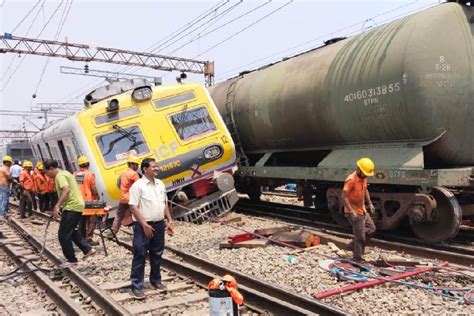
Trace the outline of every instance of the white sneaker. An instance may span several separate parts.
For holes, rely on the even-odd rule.
[[[58,269],[73,268],[77,267],[78,266],[78,262],[65,262],[57,266]]]
[[[96,254],[96,250],[93,248],[91,248],[91,250],[85,254],[84,253],[83,260],[84,260],[91,256],[95,255]]]

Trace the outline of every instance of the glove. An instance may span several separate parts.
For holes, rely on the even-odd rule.
[[[374,214],[375,216],[375,206],[374,208],[373,204],[370,204],[368,208],[368,210],[369,214],[373,216]]]

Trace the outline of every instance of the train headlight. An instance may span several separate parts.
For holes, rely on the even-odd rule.
[[[132,98],[136,101],[143,101],[148,100],[152,98],[152,89],[148,86],[144,86],[146,87],[141,87],[134,90],[132,94]]]
[[[215,145],[210,147],[209,147],[204,150],[204,156],[207,160],[211,160],[219,158],[222,154],[222,150],[220,146]]]

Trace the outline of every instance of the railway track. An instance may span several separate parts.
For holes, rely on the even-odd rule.
[[[23,271],[28,272],[31,277],[35,282],[48,296],[65,315],[86,315],[91,314],[100,315],[111,314],[116,315],[127,314],[127,311],[103,291],[80,273],[74,269],[70,268],[66,268],[58,269],[57,266],[62,263],[62,259],[57,256],[52,250],[45,246],[41,254],[42,244],[39,239],[28,233],[29,227],[13,218],[9,218],[8,223],[4,223],[1,228],[2,231],[7,238],[1,241],[1,247],[9,257],[22,267]]]
[[[474,230],[467,228],[462,230],[456,240],[452,243],[432,244],[410,236],[412,236],[411,232],[406,232],[407,235],[396,233],[378,231],[375,237],[371,239],[371,244],[378,247],[391,250],[403,251],[410,254],[432,259],[441,259],[450,261],[451,263],[463,265],[471,265],[474,261]],[[333,223],[329,214],[316,211],[315,209],[283,204],[259,201],[254,201],[241,198],[233,210],[249,215],[275,218],[288,223],[299,225],[312,229],[323,231],[339,237],[352,239],[351,229],[341,227]]]
[[[283,289],[253,278],[244,274],[213,263],[193,255],[168,246],[162,262],[164,281],[169,284],[166,294],[151,290],[145,291],[147,298],[144,303],[138,304],[134,303],[128,289],[129,285],[128,276],[131,258],[132,243],[122,240],[117,244],[113,242],[106,242],[109,249],[117,246],[116,250],[109,250],[113,258],[106,257],[94,259],[94,263],[70,269],[74,273],[80,274],[83,279],[92,279],[103,295],[120,306],[123,311],[106,314],[142,314],[159,309],[161,313],[179,313],[191,309],[193,314],[208,314],[207,300],[208,296],[206,288],[209,281],[217,275],[222,275],[228,273],[234,276],[239,282],[239,289],[244,296],[248,314],[263,313],[296,315],[319,314],[327,314],[336,315],[347,314],[345,311]],[[107,277],[101,277],[107,269],[106,261],[113,261],[112,267],[118,268],[116,264],[121,259],[126,271],[120,274],[126,278],[119,281],[105,281]],[[38,231],[38,225],[28,224],[29,219],[24,219],[22,235],[36,246],[40,246],[38,238],[32,235],[34,230]],[[35,212],[35,217],[45,222],[50,217],[43,213]],[[61,250],[57,246],[54,250],[47,249],[52,252]],[[115,253],[119,253],[118,257],[113,257]],[[123,248],[131,251],[123,252]],[[242,314],[246,314],[245,307]],[[58,224],[53,222],[53,226]]]

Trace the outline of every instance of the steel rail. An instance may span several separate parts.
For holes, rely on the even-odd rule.
[[[32,278],[35,283],[40,287],[56,306],[67,315],[87,315],[87,313],[74,301],[68,296],[64,295],[64,291],[61,289],[41,271],[38,270],[29,260],[24,257],[19,255],[17,250],[12,246],[2,240],[0,246],[11,259],[23,267],[22,270],[28,272],[28,276]]]
[[[131,315],[128,311],[117,302],[111,298],[109,294],[108,294],[90,281],[81,273],[75,269],[70,267],[62,269],[62,270],[70,279],[80,287],[82,291],[92,298],[95,303],[105,312],[109,315]],[[42,247],[42,242],[37,238],[29,233],[17,220],[10,218],[9,220],[12,226],[39,252]],[[44,249],[44,253],[53,264],[60,265],[64,261],[50,249],[46,247]]]
[[[338,225],[324,221],[317,220],[317,214],[313,208],[311,212],[305,211],[305,208],[297,206],[266,202],[245,200],[241,199],[233,209],[244,214],[276,218],[285,222],[298,225],[308,229],[317,230],[328,233],[335,236],[348,239],[352,239],[353,235],[350,233],[350,229],[343,228]],[[474,248],[467,248],[443,244],[433,244],[414,239],[391,234],[377,232],[376,238],[372,238],[370,242],[373,246],[377,246],[383,249],[401,251],[412,255],[421,256],[431,259],[440,259],[449,261],[451,263],[469,266],[474,262]]]
[[[253,309],[272,313],[278,315],[309,315],[313,314],[332,315],[347,315],[348,312],[299,294],[288,291],[276,286],[257,279],[254,277],[226,267],[221,266],[196,256],[179,250],[170,246],[165,246],[166,250],[182,259],[181,261],[164,254],[162,260],[162,267],[175,271],[179,274],[189,277],[202,286],[207,287],[208,282],[215,277],[230,274],[238,280],[239,284],[239,289],[245,297],[246,305]],[[119,244],[130,251],[134,250],[132,244],[119,240]],[[34,214],[46,219],[48,215],[33,210]]]

